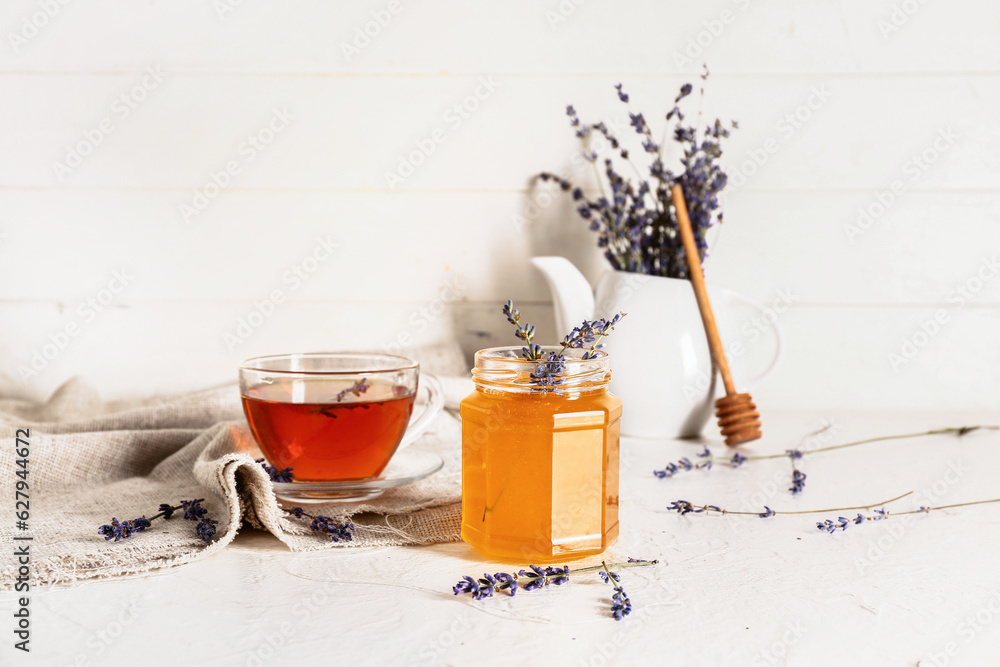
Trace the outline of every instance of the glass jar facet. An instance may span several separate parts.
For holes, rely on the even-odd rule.
[[[538,365],[520,358],[521,348],[495,348],[478,351],[473,374],[477,389],[462,401],[463,460],[462,539],[488,556],[535,562],[555,562],[603,552],[618,536],[619,421],[622,413],[622,402],[606,390],[611,375],[606,353],[588,361],[578,358],[582,351],[566,350],[566,370],[560,373],[560,384],[541,388],[529,378]]]

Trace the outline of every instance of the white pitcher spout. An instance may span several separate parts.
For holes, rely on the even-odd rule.
[[[585,320],[591,320],[594,315],[595,301],[592,289],[586,278],[570,261],[563,257],[548,256],[546,257],[533,257],[532,262],[543,274],[550,288],[554,303],[556,324],[561,336],[568,334],[574,327],[578,326]]]

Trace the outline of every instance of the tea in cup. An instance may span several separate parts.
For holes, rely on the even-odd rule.
[[[278,470],[291,467],[295,482],[322,482],[360,480],[378,477],[399,447],[409,445],[424,431],[444,405],[437,379],[427,374],[420,378],[419,364],[405,357],[372,353],[307,353],[257,357],[245,361],[239,371],[240,390],[244,411],[251,430],[267,461]],[[428,390],[429,400],[420,417],[409,427],[420,383]]]

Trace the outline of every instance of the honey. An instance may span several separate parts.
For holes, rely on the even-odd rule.
[[[622,412],[622,402],[607,391],[610,374],[607,354],[586,361],[567,352],[566,370],[559,385],[538,388],[528,376],[537,365],[520,358],[520,348],[495,348],[477,352],[474,373],[477,388],[460,404],[463,426],[463,473],[462,538],[486,556],[523,562],[557,562],[603,552],[618,536],[619,423]]]

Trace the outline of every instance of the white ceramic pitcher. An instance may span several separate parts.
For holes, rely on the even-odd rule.
[[[622,433],[631,436],[657,438],[698,436],[714,413],[714,400],[725,393],[714,372],[704,330],[692,287],[688,280],[609,270],[599,281],[595,295],[586,279],[571,262],[562,257],[535,257],[532,262],[544,275],[552,291],[557,328],[563,336],[585,319],[606,318],[624,310],[628,315],[605,341],[612,365],[611,392],[623,401]],[[733,319],[729,306],[732,300],[744,301],[764,314],[766,307],[734,290],[709,286],[708,291],[734,380],[740,392],[760,382],[774,370],[780,358],[783,339],[780,324],[772,318],[777,344],[776,353],[768,368],[755,378],[746,380],[743,366],[743,345],[738,325]]]

